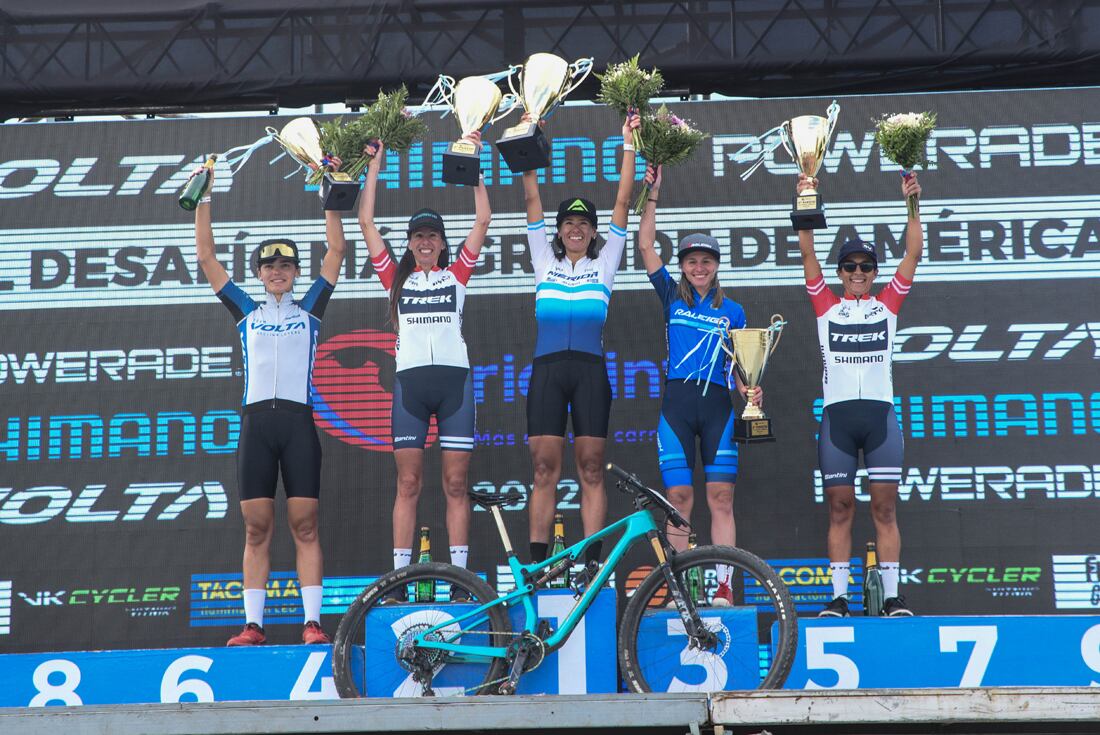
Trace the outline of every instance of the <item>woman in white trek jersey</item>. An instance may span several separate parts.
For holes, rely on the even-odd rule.
[[[897,488],[900,480],[903,450],[902,434],[894,411],[891,367],[898,312],[910,289],[923,248],[923,232],[918,213],[908,220],[905,233],[905,253],[890,282],[874,297],[870,293],[879,269],[875,246],[857,239],[847,241],[838,252],[837,271],[845,292],[842,299],[826,287],[815,252],[812,230],[799,231],[799,241],[808,292],[816,315],[823,366],[824,407],[818,442],[819,465],[829,506],[828,550],[834,598],[820,614],[823,618],[848,616],[847,594],[858,453],[862,449],[869,479],[872,510],[885,597],[883,615],[908,616],[912,614],[898,593],[900,538],[896,517]],[[902,194],[919,196],[921,189],[915,173],[903,178]],[[798,192],[816,184],[816,180],[802,175],[798,184]]]
[[[435,211],[425,208],[413,214],[407,227],[408,243],[399,263],[395,264],[374,221],[378,174],[384,154],[380,145],[367,170],[366,185],[359,203],[359,220],[375,270],[389,294],[391,320],[398,335],[392,421],[394,456],[397,469],[397,488],[393,511],[394,569],[410,564],[419,496],[421,492],[424,451],[431,415],[436,417],[442,454],[442,482],[447,504],[446,517],[451,564],[466,567],[470,516],[467,475],[474,439],[475,418],[472,380],[466,346],[461,329],[466,286],[475,266],[491,220],[489,200],[483,180],[474,189],[475,223],[452,264],[443,219]],[[480,134],[476,131],[465,137],[480,148]],[[452,599],[468,596],[465,590],[452,590]],[[392,595],[392,601],[400,601],[400,589]]]
[[[533,490],[529,500],[531,556],[534,563],[546,559],[564,451],[567,415],[572,416],[576,463],[582,490],[581,516],[586,536],[602,528],[606,514],[606,498],[603,481],[604,451],[612,396],[603,354],[602,333],[615,276],[625,246],[627,217],[635,174],[635,150],[626,142],[611,223],[602,248],[597,241],[598,215],[593,203],[581,197],[569,197],[561,202],[556,217],[557,231],[552,235],[547,232],[536,170],[523,173],[530,253],[535,271],[537,340],[527,400],[528,437],[534,472]],[[640,121],[637,115],[629,115],[621,130],[627,142]],[[599,559],[601,549],[598,542],[586,548],[586,563]]]
[[[314,424],[311,389],[314,353],[324,312],[337,281],[346,248],[342,223],[337,212],[324,212],[328,248],[318,276],[302,299],[294,299],[292,289],[300,272],[298,248],[291,240],[275,239],[262,242],[257,252],[256,273],[266,290],[263,301],[255,301],[233,282],[216,256],[210,210],[211,175],[206,194],[195,211],[196,259],[213,290],[231,313],[240,333],[244,363],[245,385],[237,456],[240,505],[246,531],[243,561],[243,596],[246,626],[227,642],[231,646],[263,644],[266,640],[262,625],[274,519],[274,500],[280,472],[287,498],[287,517],[296,547],[296,562],[305,621],[301,639],[306,643],[330,643],[319,623],[322,598],[322,553],[318,533],[318,501],[320,489],[321,448]]]

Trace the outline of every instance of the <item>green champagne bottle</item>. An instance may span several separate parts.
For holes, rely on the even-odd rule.
[[[870,616],[881,616],[884,599],[884,588],[880,570],[877,563],[877,557],[876,546],[874,542],[868,542],[866,546],[866,558],[864,572],[863,592],[864,606],[864,614]]]
[[[435,581],[432,579],[422,579],[416,582],[415,593],[415,601],[423,603],[435,601]],[[419,534],[419,550],[417,563],[430,563],[432,560],[430,546],[430,529],[427,527],[421,527]]]
[[[201,170],[192,176],[188,181],[178,201],[181,208],[188,211],[195,210],[205,193],[212,174],[211,173],[218,156],[212,153],[208,157]]]
[[[553,545],[550,555],[553,556],[565,551],[564,522],[563,514],[557,513],[554,518],[554,528]],[[565,573],[551,580],[548,585],[549,588],[567,588],[569,584],[570,574],[570,570],[566,569]]]
[[[693,566],[688,569],[686,575],[686,580],[688,595],[695,604],[702,604],[705,600],[705,587],[702,568],[698,566]],[[697,547],[697,536],[693,533],[689,535],[688,546],[689,550],[693,549]]]

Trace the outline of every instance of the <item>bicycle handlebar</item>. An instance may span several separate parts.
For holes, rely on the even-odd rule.
[[[679,528],[690,528],[690,524],[684,516],[660,493],[645,485],[633,474],[612,463],[606,464],[606,470],[620,480],[620,486],[624,483],[633,487],[636,492],[644,496],[650,501],[658,505],[666,514],[673,525]]]

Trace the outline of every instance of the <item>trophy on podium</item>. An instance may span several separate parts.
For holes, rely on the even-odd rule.
[[[457,120],[463,137],[449,145],[442,158],[442,180],[447,183],[477,186],[480,174],[480,153],[478,147],[464,138],[471,132],[480,131],[488,124],[495,122],[510,113],[518,102],[518,97],[513,94],[504,96],[496,83],[483,76],[466,77],[455,83],[454,78],[441,74],[436,85],[429,94],[429,98],[438,97],[438,102],[449,107]]]
[[[517,173],[547,167],[550,162],[550,145],[538,122],[546,117],[570,93],[583,82],[593,68],[593,58],[580,59],[571,64],[556,55],[545,53],[535,53],[521,66],[520,83],[522,92],[517,92],[509,76],[509,87],[519,98],[532,119],[531,123],[522,123],[507,129],[497,143],[497,148],[512,172]]]
[[[319,129],[311,118],[301,117],[290,121],[280,130],[269,127],[265,130],[296,162],[311,171],[317,171],[327,168],[328,160],[321,148]],[[319,185],[319,194],[325,210],[345,211],[353,209],[360,187],[358,181],[352,179],[347,173],[336,171],[326,171]]]
[[[745,328],[729,330],[729,352],[734,368],[742,383],[748,390],[748,402],[740,418],[734,421],[733,440],[740,443],[768,442],[776,441],[771,429],[771,419],[757,406],[752,403],[752,394],[759,385],[771,356],[777,345],[786,322],[780,314],[774,314],[768,328]]]

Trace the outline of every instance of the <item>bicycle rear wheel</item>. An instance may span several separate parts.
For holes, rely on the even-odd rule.
[[[620,626],[619,655],[623,676],[632,691],[715,691],[735,689],[771,689],[781,687],[793,663],[798,636],[797,617],[788,590],[766,562],[744,550],[728,546],[704,546],[677,554],[669,560],[683,591],[698,590],[687,605],[698,614],[708,633],[705,640],[689,638],[660,569],[650,574],[630,597]],[[714,603],[721,567],[726,567],[732,604],[724,607]]]
[[[336,687],[341,698],[376,696],[421,696],[423,685],[414,679],[412,667],[398,658],[398,652],[411,637],[427,629],[444,623],[498,597],[490,586],[468,570],[442,563],[408,565],[387,574],[361,592],[345,613],[336,632],[333,650],[333,668]],[[433,687],[438,695],[490,693],[488,683],[504,676],[505,661],[495,657],[482,661],[455,661],[443,652],[424,650],[434,674]],[[503,605],[497,605],[471,620],[446,626],[436,633],[437,639],[466,644],[506,646],[511,640],[511,626]],[[461,590],[469,600],[451,602],[452,596],[463,597]]]

